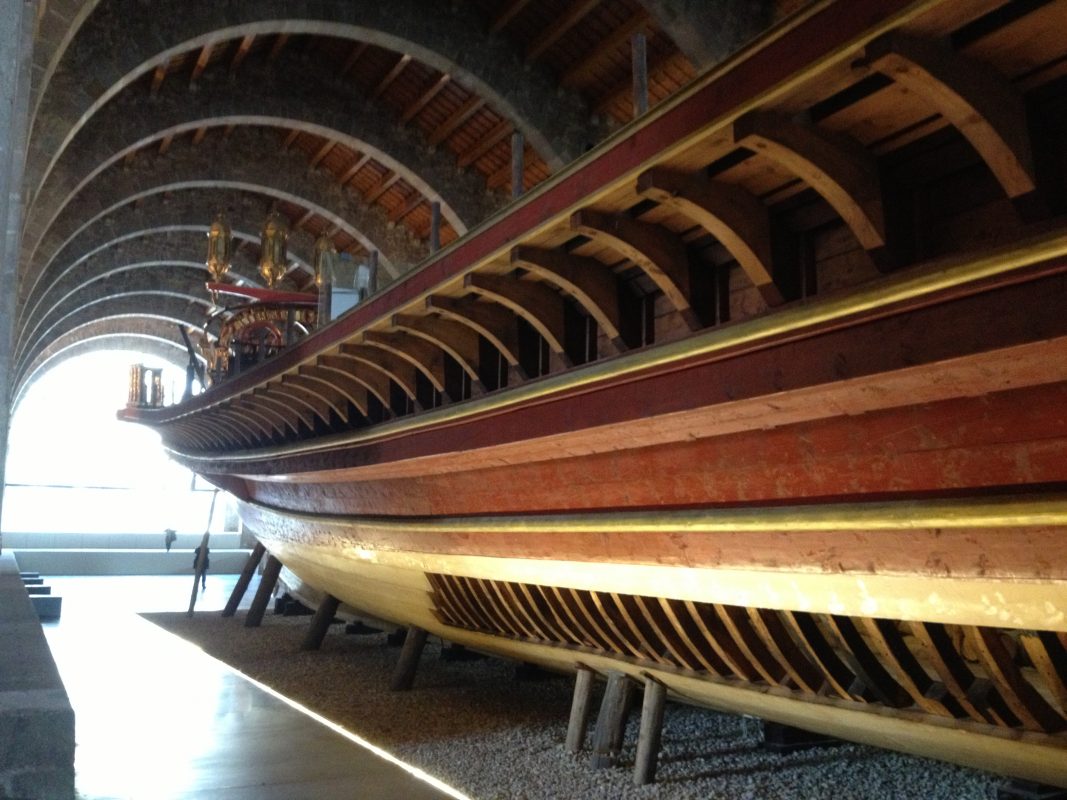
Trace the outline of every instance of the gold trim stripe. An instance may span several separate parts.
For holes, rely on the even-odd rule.
[[[1067,525],[1067,494],[980,498],[736,508],[639,511],[601,511],[582,513],[449,517],[396,517],[319,515],[276,509],[250,502],[241,503],[258,513],[276,515],[312,526],[424,534],[475,533],[486,534],[545,533],[643,533],[666,532],[693,533],[783,531],[904,530],[934,528],[977,528],[1030,527]]]

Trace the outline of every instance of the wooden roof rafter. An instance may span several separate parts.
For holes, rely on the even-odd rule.
[[[197,58],[190,76],[189,83],[191,87],[198,79],[211,60],[211,57],[217,43],[209,41],[202,48]]]
[[[526,61],[534,61],[546,51],[577,24],[599,4],[602,0],[572,0],[570,7],[537,36],[527,47],[524,55]]]
[[[382,78],[375,87],[369,94],[369,99],[374,100],[380,97],[399,76],[412,60],[412,55],[403,52],[398,58],[394,65]]]
[[[248,34],[242,38],[235,51],[229,67],[231,74],[236,72],[247,57],[256,38],[256,34]]]

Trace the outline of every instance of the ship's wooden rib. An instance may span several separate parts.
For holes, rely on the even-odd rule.
[[[616,279],[607,266],[597,260],[569,254],[559,250],[529,247],[517,247],[510,252],[511,266],[520,267],[548,282],[558,286],[576,299],[610,339],[617,350],[625,349],[620,330],[619,287]]]

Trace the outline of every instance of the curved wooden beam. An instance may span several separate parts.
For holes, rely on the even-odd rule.
[[[302,405],[309,409],[326,425],[330,425],[330,406],[324,399],[304,388],[280,380],[267,384],[266,390],[272,393],[285,396],[294,402]]]
[[[322,401],[340,417],[343,421],[348,422],[348,413],[347,402],[331,384],[301,375],[286,374],[281,377],[283,385],[287,384],[301,390]]]
[[[379,369],[366,369],[362,363],[348,357],[337,355],[325,355],[319,357],[316,362],[316,367],[329,371],[331,375],[331,379],[350,380],[362,387],[364,391],[374,395],[388,412],[390,405],[390,377]]]
[[[583,208],[571,215],[569,228],[615,250],[641,268],[663,293],[692,331],[699,329],[701,324],[690,303],[690,282],[688,258],[683,244],[677,236],[658,225],[637,221],[623,215],[602,213]]]
[[[518,335],[514,316],[511,312],[491,303],[484,303],[468,298],[461,300],[432,294],[426,301],[427,308],[437,311],[444,317],[468,326],[487,339],[499,350],[510,367],[519,368],[518,351]]]
[[[1037,189],[1023,98],[1004,76],[984,63],[978,62],[952,50],[948,42],[922,39],[893,32],[870,43],[865,50],[864,65],[886,76],[916,95],[926,100],[960,131],[984,160],[1010,198],[1018,198]]]
[[[445,393],[444,376],[444,360],[442,351],[423,339],[403,333],[392,333],[376,331],[368,331],[363,334],[363,342],[386,351],[408,362],[423,374],[431,383],[438,392]]]
[[[510,259],[513,266],[525,269],[543,280],[554,284],[573,297],[597,323],[600,328],[620,352],[626,349],[620,333],[621,317],[619,305],[617,282],[609,267],[596,259],[573,255],[560,250],[521,246],[512,249]]]
[[[266,409],[246,403],[237,398],[231,401],[229,405],[234,408],[236,412],[251,419],[257,420],[265,430],[268,438],[272,438],[276,435],[284,432],[286,426],[283,419]]]
[[[236,428],[242,430],[245,434],[246,444],[253,447],[257,445],[265,434],[259,427],[258,423],[224,406],[220,406],[212,409],[209,413],[213,414],[231,422]]]
[[[299,430],[296,423],[291,417],[291,411],[287,408],[279,409],[276,404],[261,396],[253,393],[243,395],[235,399],[235,403],[244,409],[258,411],[265,416],[277,420],[279,431],[284,437],[287,433],[298,434]]]
[[[173,436],[166,437],[180,441],[190,441],[201,448],[207,450],[215,445],[215,441],[198,427],[187,420],[176,420],[168,425],[167,428],[173,431]]]
[[[258,387],[252,391],[255,399],[261,403],[269,406],[287,418],[291,416],[295,421],[290,421],[289,426],[295,434],[299,434],[299,429],[297,422],[302,421],[310,429],[314,428],[313,417],[301,408],[295,407],[290,403],[284,401],[272,395],[266,387]]]
[[[338,395],[344,402],[351,403],[364,418],[368,415],[367,398],[367,391],[365,387],[346,375],[342,375],[321,366],[306,366],[300,366],[298,372],[301,377],[330,389]]]
[[[236,432],[232,425],[220,419],[204,414],[200,414],[194,419],[189,419],[190,423],[196,425],[208,435],[216,445],[220,442],[225,446],[234,446],[241,447],[245,444]]]
[[[565,337],[563,299],[556,291],[537,282],[522,280],[514,277],[469,273],[464,277],[464,286],[473,290],[478,296],[498,303],[524,319],[543,337],[552,351],[559,356],[566,366],[570,366],[570,360],[566,355],[564,347]]]
[[[741,188],[655,167],[637,178],[637,191],[640,196],[653,200],[687,217],[704,229],[723,245],[770,306],[780,305],[786,300],[786,294],[776,282],[772,258],[769,211],[758,198]]]
[[[745,114],[734,123],[733,134],[735,143],[775,162],[807,183],[831,205],[852,231],[863,248],[870,251],[879,251],[886,246],[885,220],[877,166],[874,158],[857,143],[842,137],[832,137],[812,126],[779,114],[758,111]]]
[[[415,367],[405,360],[383,349],[360,344],[341,344],[339,356],[348,357],[373,368],[384,374],[399,386],[411,400],[417,403],[416,388]]]
[[[393,328],[422,338],[439,347],[455,359],[473,381],[480,382],[478,368],[480,360],[478,334],[466,325],[434,315],[420,316],[414,315],[394,314],[390,321]]]

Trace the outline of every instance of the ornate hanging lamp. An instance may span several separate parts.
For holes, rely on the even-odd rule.
[[[313,258],[314,272],[314,281],[316,286],[321,288],[324,284],[332,284],[338,256],[338,252],[332,240],[323,234],[315,241]]]
[[[208,251],[206,266],[211,276],[213,282],[221,282],[231,266],[232,252],[232,239],[230,227],[223,213],[219,212],[216,216],[207,233],[208,241]]]
[[[320,326],[330,321],[330,312],[332,301],[333,284],[336,278],[336,270],[338,259],[338,252],[332,240],[325,235],[321,235],[315,242],[313,255],[314,277],[314,283],[318,290],[317,322]]]
[[[287,268],[287,250],[288,224],[284,217],[278,212],[274,210],[269,216],[264,225],[261,235],[261,252],[259,268],[259,272],[266,282],[269,288],[273,288],[285,275]]]

